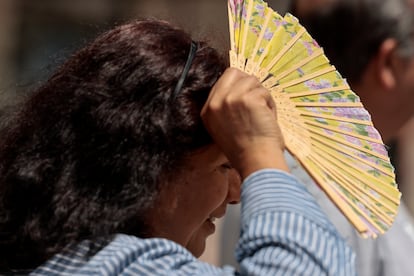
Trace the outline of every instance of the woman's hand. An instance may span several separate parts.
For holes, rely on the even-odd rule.
[[[228,68],[214,86],[204,107],[201,113],[205,126],[216,143],[228,158],[234,168],[239,172],[243,179],[253,172],[263,168],[275,168],[288,171],[283,152],[284,149],[283,138],[278,125],[275,105],[268,90],[264,88],[256,77],[247,74],[237,69]]]

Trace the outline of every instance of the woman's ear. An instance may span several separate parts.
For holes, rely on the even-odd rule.
[[[395,39],[390,38],[383,41],[379,48],[378,52],[376,56],[376,68],[377,78],[382,86],[387,90],[391,90],[396,86],[398,77],[396,67],[398,65],[398,61],[396,59],[399,57],[394,53],[397,47],[397,43]]]

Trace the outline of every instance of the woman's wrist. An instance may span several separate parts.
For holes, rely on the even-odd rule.
[[[263,145],[258,148],[246,150],[239,152],[236,162],[232,162],[233,165],[239,173],[243,180],[252,173],[259,170],[269,168],[278,169],[284,171],[289,172],[289,168],[285,159],[283,149],[275,147],[267,147]]]

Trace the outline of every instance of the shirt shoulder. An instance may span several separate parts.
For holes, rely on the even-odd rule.
[[[31,273],[31,275],[168,275],[234,275],[234,270],[230,266],[222,269],[202,262],[197,259],[183,247],[169,240],[156,238],[152,239],[142,239],[132,236],[118,234],[111,240],[102,240],[94,242],[88,241],[84,241],[76,245],[67,248]]]

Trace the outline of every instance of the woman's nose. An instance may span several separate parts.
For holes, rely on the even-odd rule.
[[[227,200],[228,200],[228,204],[236,204],[240,203],[241,183],[241,178],[237,171],[233,169],[228,172],[228,176],[229,186]]]

